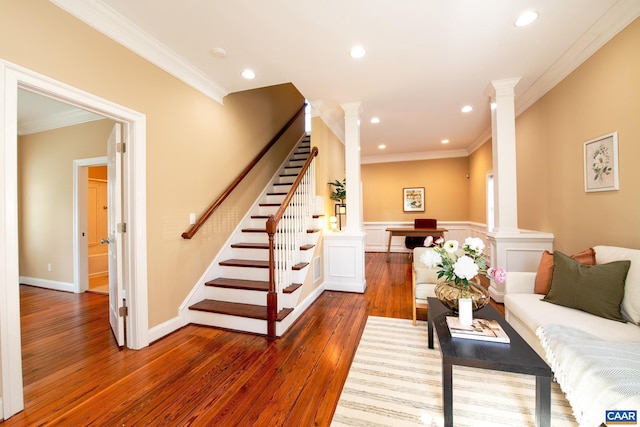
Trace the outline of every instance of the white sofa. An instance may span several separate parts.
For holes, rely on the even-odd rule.
[[[605,410],[620,409],[640,409],[640,250],[606,246],[594,246],[596,264],[604,264],[614,261],[631,260],[624,284],[624,295],[621,305],[621,312],[627,323],[607,319],[575,309],[543,301],[543,295],[533,293],[536,273],[507,272],[506,291],[504,299],[506,320],[550,365],[559,384],[566,395],[580,426],[599,426],[604,420]]]
[[[536,334],[537,329],[541,326],[559,324],[582,330],[608,341],[633,342],[640,342],[640,326],[632,322],[624,323],[599,317],[582,311],[542,301],[543,295],[534,293],[534,284],[536,273],[530,272],[508,272],[505,287],[504,303],[505,307],[505,318],[514,329],[544,358],[545,353]],[[623,306],[631,305],[629,309],[623,311],[623,315],[627,313],[636,318],[634,309],[640,309],[640,250],[606,246],[595,246],[596,260],[597,265],[619,260],[632,260],[625,284],[625,295],[623,299]],[[631,304],[639,306],[634,308]]]

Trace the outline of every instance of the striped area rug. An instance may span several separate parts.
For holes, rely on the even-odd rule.
[[[332,426],[443,426],[441,387],[441,358],[439,350],[427,348],[427,322],[418,322],[418,326],[413,327],[411,320],[376,317],[369,316],[332,421]],[[453,397],[454,425],[458,427],[535,426],[535,377],[480,369],[453,366]],[[552,385],[552,415],[551,426],[556,427],[573,427],[577,426],[570,407],[555,381]]]

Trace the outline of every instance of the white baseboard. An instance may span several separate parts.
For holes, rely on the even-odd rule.
[[[20,276],[19,283],[27,285],[39,287],[54,290],[70,292],[75,292],[75,285],[72,283],[54,281],[45,279]]]
[[[326,280],[324,283],[325,290],[330,291],[350,292],[355,293],[364,293],[366,289],[366,280],[362,282],[347,283],[343,282],[338,282],[332,283]]]
[[[189,323],[184,319],[180,317],[175,317],[159,325],[149,329],[148,334],[149,339],[149,343],[151,343],[166,336],[167,335],[185,326]]]

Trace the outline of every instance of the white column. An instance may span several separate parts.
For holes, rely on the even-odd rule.
[[[515,114],[515,87],[521,78],[512,78],[492,81],[486,92],[492,102],[492,137],[494,200],[494,229],[487,232],[492,266],[504,268],[508,271],[536,271],[542,251],[553,249],[553,234],[534,231],[521,232],[518,227],[517,201],[516,150]],[[504,302],[505,286],[492,280],[489,289],[491,297],[498,302]]]
[[[342,104],[341,105],[345,113],[345,167],[347,203],[347,221],[346,232],[362,232],[363,228],[362,196],[361,191],[360,136],[360,126],[359,121],[362,108],[361,101]]]
[[[360,102],[341,104],[345,114],[345,161],[347,220],[347,225],[343,231],[335,233],[328,232],[324,233],[324,286],[326,290],[353,292],[364,292],[366,288],[366,282],[364,269],[365,261],[363,221],[360,161],[360,139],[359,116],[362,108]]]
[[[503,232],[509,233],[518,232],[517,205],[516,156],[515,117],[515,87],[521,78],[512,78],[493,81],[487,91],[492,100],[492,141],[494,188],[494,231],[498,233]]]

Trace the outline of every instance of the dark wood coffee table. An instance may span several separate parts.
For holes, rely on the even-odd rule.
[[[434,348],[433,334],[434,326],[438,337],[442,359],[442,376],[444,427],[453,427],[452,365],[456,365],[532,375],[536,375],[536,427],[550,427],[551,385],[552,371],[547,364],[501,316],[490,304],[474,313],[474,317],[479,318],[497,320],[509,337],[510,343],[498,343],[451,337],[446,321],[446,316],[454,314],[436,298],[428,298],[428,348]]]

